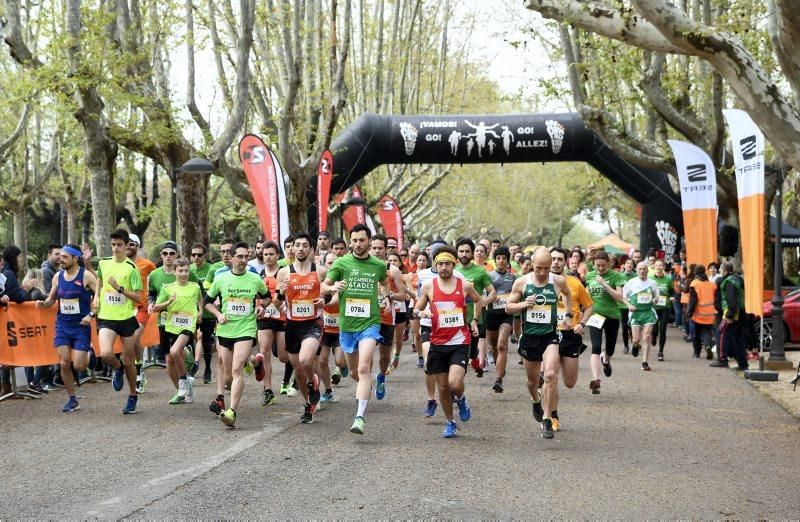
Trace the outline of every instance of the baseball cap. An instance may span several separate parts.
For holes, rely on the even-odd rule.
[[[137,243],[136,244],[137,246],[141,246],[141,241],[138,235],[131,233],[129,235],[129,242]]]
[[[171,248],[177,251],[178,249],[177,244],[173,241],[170,240],[163,243],[162,249],[165,248]]]

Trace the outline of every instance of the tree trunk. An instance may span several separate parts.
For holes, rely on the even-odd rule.
[[[15,211],[13,214],[13,237],[14,243],[21,251],[21,259],[19,265],[19,276],[22,277],[28,271],[28,259],[27,214],[27,207],[24,207]]]
[[[78,208],[76,204],[70,202],[65,205],[66,214],[67,232],[66,242],[75,244],[79,239],[79,224],[78,220],[79,216]]]
[[[210,240],[208,212],[208,191],[211,174],[178,174],[177,193],[178,206],[177,210],[180,227],[180,246],[183,253],[189,252],[191,245],[196,242],[208,245]]]
[[[290,231],[293,233],[307,230],[308,226],[307,212],[309,204],[306,194],[308,189],[309,184],[312,178],[310,174],[299,167],[297,174],[289,176],[291,187],[287,192],[287,201],[289,208],[289,215]]]

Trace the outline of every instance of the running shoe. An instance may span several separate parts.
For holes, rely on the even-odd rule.
[[[442,434],[442,438],[451,438],[455,437],[458,428],[455,422],[451,420],[446,422],[445,428]]]
[[[235,411],[231,408],[230,408],[219,414],[219,419],[226,427],[233,428],[236,420],[236,415]]]
[[[247,360],[244,366],[244,373],[249,376],[254,374],[255,370],[253,365],[251,361]]]
[[[470,420],[471,416],[471,409],[468,403],[465,395],[462,395],[462,397],[460,400],[456,400],[456,403],[459,409],[459,416],[462,422],[466,422]]]
[[[424,416],[428,418],[434,417],[437,409],[437,401],[435,400],[431,400],[427,401],[426,407],[424,411]]]
[[[300,421],[302,423],[313,423],[313,409],[312,404],[306,403],[304,407],[304,414],[301,416]]]
[[[143,371],[137,376],[136,387],[137,394],[144,393],[148,383],[146,375],[144,371]]]
[[[537,402],[532,401],[532,411],[534,419],[538,422],[542,422],[544,414],[544,411],[542,405],[541,400]]]
[[[411,345],[411,351],[413,352],[417,352],[417,349],[415,343],[412,342]]]
[[[392,357],[391,366],[391,367],[396,369],[399,365],[400,358],[399,355],[395,355]]]
[[[497,378],[492,388],[495,393],[503,393],[503,385],[502,378]]]
[[[334,372],[331,373],[331,381],[333,385],[337,385],[341,382],[341,378],[342,376],[339,368],[337,366],[334,371]]]
[[[354,421],[349,431],[356,434],[364,434],[365,430],[365,424],[363,416],[357,416]]]
[[[325,391],[327,392],[323,393],[320,399],[320,403],[328,403],[333,402],[333,397],[332,392]]]
[[[651,371],[651,369],[648,364],[647,362],[643,362],[641,366],[641,369],[644,371]]]
[[[345,367],[341,368],[341,375],[344,379],[345,378],[349,375],[349,369],[346,365]]]
[[[386,391],[385,386],[385,375],[378,373],[376,376],[376,400],[380,400],[384,399]]]
[[[711,346],[705,346],[706,355],[706,359],[709,360],[713,359],[713,354]]]
[[[589,387],[593,395],[594,394],[599,394],[600,392],[601,382],[598,378],[598,380],[591,380],[589,384]]]
[[[195,379],[191,376],[187,376],[186,383],[186,388],[185,401],[188,403],[193,403],[195,399],[195,395],[194,390]]]
[[[611,365],[610,360],[604,360],[603,356],[601,356],[601,363],[603,367],[603,372],[606,377],[610,377],[612,374],[612,369]]]
[[[488,352],[487,355],[487,365],[493,365],[495,364],[495,360],[493,354],[490,352]]]
[[[185,400],[185,396],[183,396],[178,392],[170,399],[169,404],[172,405],[180,404],[186,402]]]
[[[554,439],[554,431],[552,421],[552,419],[548,418],[544,418],[541,423],[541,433],[543,438],[548,439]]]
[[[210,384],[212,381],[212,374],[211,369],[207,367],[204,372],[203,379],[203,383],[206,384]]]
[[[218,416],[225,410],[225,405],[224,398],[217,397],[209,406],[209,410],[214,414]]]
[[[256,380],[259,382],[263,381],[265,374],[264,358],[262,354],[259,353],[255,355],[256,363],[254,366],[255,376]]]
[[[484,373],[484,372],[483,368],[479,367],[478,366],[475,370],[477,379],[478,378],[482,378]]]
[[[80,409],[78,400],[74,397],[70,397],[67,403],[63,406],[62,411],[66,413],[76,411]]]
[[[123,379],[124,369],[121,364],[120,367],[113,371],[112,380],[112,386],[115,391],[121,391],[123,384]]]
[[[123,409],[123,414],[136,414],[136,408],[138,397],[136,396],[129,396],[127,400],[126,405]]]
[[[316,405],[320,401],[319,380],[318,376],[314,373],[312,380],[308,382],[308,386],[309,404]]]
[[[625,354],[629,354],[630,352],[630,350],[628,346],[624,346],[623,349],[622,353]]]
[[[199,362],[195,360],[192,364],[191,367],[188,372],[190,376],[195,377],[199,369]]]
[[[287,395],[290,388],[289,384],[287,383],[282,383],[278,394]]]
[[[26,391],[36,394],[40,395],[43,394],[48,394],[48,391],[43,388],[40,384],[29,383]]]
[[[293,386],[289,386],[289,387],[286,394],[289,397],[294,397],[298,395],[299,393],[299,391],[295,388]]]
[[[264,389],[263,394],[262,400],[261,402],[262,406],[269,406],[277,402],[277,399],[273,392],[269,389]]]
[[[185,397],[185,396],[187,392],[186,384],[186,380],[184,379],[179,379],[178,384],[178,393],[181,397]]]
[[[630,353],[634,358],[637,357],[638,357],[640,349],[640,348],[638,344],[634,344]]]
[[[420,369],[424,367],[424,360],[422,357],[418,357],[417,366]]]
[[[664,356],[663,352],[659,352],[658,355],[658,361],[664,361]]]

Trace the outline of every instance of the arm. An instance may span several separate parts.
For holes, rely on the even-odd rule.
[[[285,267],[279,270],[276,276],[276,295],[272,298],[271,303],[274,306],[279,309],[286,299],[285,292],[288,287],[288,278],[289,269]],[[321,286],[324,284],[324,281]]]
[[[470,325],[471,334],[476,336],[479,335],[478,317],[481,315],[482,309],[481,296],[477,292],[471,283],[467,282],[465,286],[465,295],[474,301],[474,308],[473,319]]]
[[[692,316],[696,307],[698,302],[698,298],[694,288],[690,287],[688,290],[689,294],[689,300],[687,314],[690,318]]]
[[[54,303],[56,298],[58,286],[58,279],[57,275],[53,277],[51,285],[51,289],[46,299],[42,301],[38,301],[36,305],[38,307],[47,308],[51,307]]]
[[[735,288],[733,284],[729,284],[726,288],[726,297],[728,304],[728,310],[724,318],[728,321],[734,321],[739,311],[738,302],[738,296]]]
[[[414,306],[413,317],[421,317],[427,307],[429,303],[429,293],[432,287],[432,282],[429,281],[424,284],[421,290],[421,294]],[[427,312],[425,317],[430,317],[430,312]]]
[[[15,274],[12,271],[8,270],[3,274],[6,276],[5,291],[5,295],[12,301],[16,303],[24,303],[27,299],[27,292],[22,289]]]
[[[93,275],[97,275],[94,268],[92,264],[92,250],[89,245],[84,243],[82,246],[82,255],[84,262],[84,269]]]
[[[392,280],[396,289],[396,291],[392,293],[392,299],[396,301],[404,301],[406,293],[406,286],[401,273],[400,270],[393,266],[391,273]]]
[[[524,287],[524,278],[516,279],[513,284],[511,293],[509,296],[505,309],[506,313],[512,315],[517,312],[525,309],[533,304],[528,302],[528,299],[533,299],[532,296],[521,302],[522,295]]]
[[[484,307],[487,306],[495,301],[497,295],[496,290],[491,282],[484,287],[488,292],[487,296],[481,300],[483,300],[482,306]],[[488,278],[488,273],[487,276]]]
[[[170,305],[175,301],[176,297],[174,293],[168,297],[163,289],[159,293],[153,303],[151,303],[151,308],[152,312],[158,313],[167,310]]]
[[[557,290],[564,296],[565,306],[567,311],[565,314],[564,325],[564,329],[571,328],[574,323],[575,325],[574,319],[572,316],[572,300],[573,298],[567,285],[566,280],[563,276],[559,276],[555,279]]]

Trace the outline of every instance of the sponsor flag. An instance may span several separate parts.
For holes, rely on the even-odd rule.
[[[346,228],[348,231],[358,224],[366,224],[366,215],[364,205],[350,205],[345,209],[342,217]],[[358,185],[353,185],[350,196],[353,198],[361,198],[362,196]],[[342,202],[347,194],[342,192],[337,198],[337,202]]]
[[[383,227],[385,234],[389,237],[393,237],[397,238],[398,244],[398,249],[403,249],[403,224],[401,211],[395,199],[388,195],[385,195],[379,200],[377,213]]]
[[[765,142],[764,135],[745,111],[734,109],[724,109],[723,114],[728,124],[734,157],[738,198],[739,218],[745,288],[745,307],[747,312],[762,317],[763,274],[764,270],[765,207],[764,186],[764,158]]]
[[[285,205],[285,191],[284,180],[278,162],[270,150],[258,136],[247,134],[241,140],[239,146],[239,156],[248,181],[264,237],[268,240],[281,244],[281,210],[279,190],[284,190],[284,213],[286,212]],[[288,234],[288,214],[287,217],[287,230],[284,234]]]
[[[333,168],[333,159],[330,150],[325,150],[322,154],[318,165],[317,190],[318,228],[320,232],[327,230],[328,220],[328,207],[330,196],[330,188],[332,180]]]
[[[290,230],[288,210],[288,205],[286,191],[286,177],[277,156],[270,149],[270,154],[274,165],[277,183],[278,193],[279,225],[279,231],[280,241],[279,245],[283,245],[290,234]]]
[[[668,140],[675,158],[679,179],[686,242],[687,262],[706,265],[717,260],[717,213],[716,174],[712,160],[703,150],[693,144],[676,140]]]

